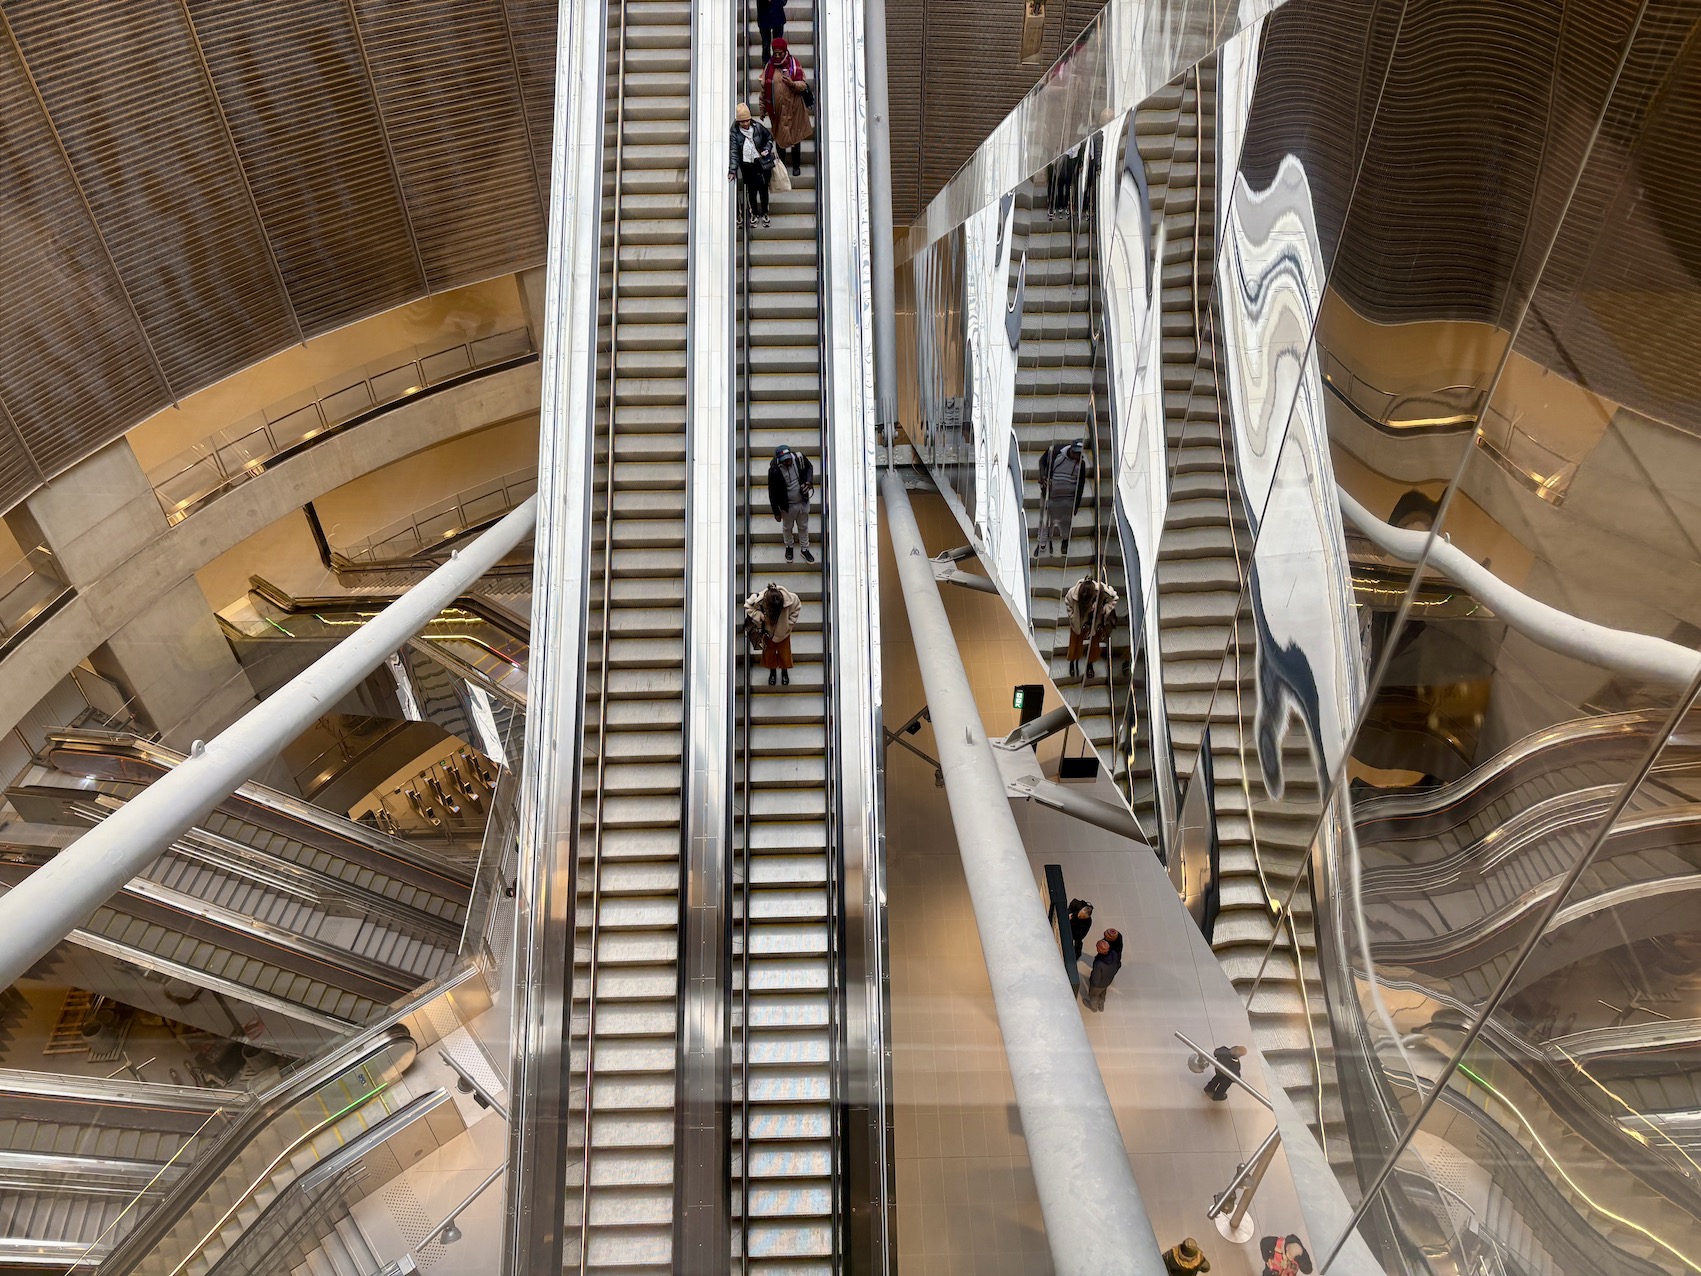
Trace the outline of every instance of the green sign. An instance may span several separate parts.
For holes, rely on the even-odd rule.
[[[1019,686],[1014,689],[1013,702],[1013,708],[1020,710],[1023,707],[1025,695],[1025,687]]]

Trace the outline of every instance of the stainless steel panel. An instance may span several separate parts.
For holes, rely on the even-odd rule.
[[[569,1015],[580,816],[582,747],[596,394],[596,347],[601,221],[606,5],[568,6],[559,34],[543,365],[537,525],[531,626],[534,639],[524,754],[512,1019],[509,1211],[503,1250],[503,1271],[513,1276],[558,1270],[562,1265],[570,1091]]]
[[[730,1057],[731,973],[730,910],[733,786],[731,689],[734,676],[734,371],[733,185],[725,182],[725,131],[704,122],[731,120],[734,100],[734,39],[744,34],[720,4],[699,0],[692,8],[691,83],[690,202],[688,323],[686,332],[688,451],[683,813],[679,939],[679,996],[673,1264],[676,1270],[717,1270],[730,1252]]]

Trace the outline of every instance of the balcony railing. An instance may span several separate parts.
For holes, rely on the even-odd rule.
[[[211,499],[264,472],[267,466],[307,443],[367,418],[371,414],[420,394],[523,359],[536,353],[530,330],[520,328],[445,347],[407,349],[278,402],[213,435],[149,471],[148,479],[170,524],[179,522]]]
[[[45,618],[75,592],[66,582],[53,554],[43,545],[26,550],[23,560],[0,574],[0,656],[4,655],[32,624]]]
[[[352,564],[409,559],[473,529],[489,523],[511,511],[534,493],[538,484],[535,465],[462,490],[418,510],[348,547],[335,547],[335,552]]]

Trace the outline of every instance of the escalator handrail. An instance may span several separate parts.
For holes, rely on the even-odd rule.
[[[209,1191],[242,1151],[268,1124],[293,1110],[295,1106],[342,1075],[355,1070],[395,1047],[417,1050],[410,1032],[397,1021],[404,1012],[394,1012],[386,1021],[289,1076],[255,1097],[208,1149],[194,1160],[187,1175],[116,1245],[102,1266],[103,1276],[124,1276],[161,1244],[178,1221]],[[404,1071],[413,1054],[406,1052],[396,1071]]]
[[[249,591],[277,609],[292,614],[307,613],[376,612],[403,595],[405,590],[380,591],[358,594],[297,597],[259,576],[251,576]],[[528,619],[473,594],[462,594],[450,606],[470,613],[505,635],[530,646],[530,624]]]
[[[1482,793],[1492,784],[1516,782],[1526,764],[1552,759],[1556,750],[1567,750],[1606,740],[1624,740],[1628,748],[1640,745],[1661,727],[1664,715],[1649,711],[1631,711],[1568,721],[1528,735],[1460,778],[1437,787],[1413,792],[1398,792],[1354,799],[1354,823],[1361,829],[1376,822],[1433,815],[1457,806],[1466,799]]]
[[[61,1100],[84,1101],[94,1104],[162,1110],[202,1115],[246,1101],[248,1095],[243,1091],[130,1080],[126,1078],[104,1078],[0,1068],[0,1097],[16,1096],[49,1101]]]
[[[471,885],[471,870],[465,863],[379,832],[251,780],[237,788],[227,801],[239,801],[274,812],[296,824],[395,861],[428,871],[463,890]],[[185,755],[156,742],[124,732],[80,728],[50,732],[47,743],[49,752],[90,753],[132,759],[167,773],[185,760]]]

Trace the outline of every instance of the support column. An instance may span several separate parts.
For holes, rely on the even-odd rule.
[[[1055,1270],[1059,1276],[1156,1276],[1163,1271],[1160,1249],[1137,1190],[1115,1116],[1065,972],[1057,959],[1055,940],[939,592],[902,480],[890,469],[880,477],[881,492],[934,731],[952,819],[969,889]]]
[[[255,704],[254,690],[225,640],[216,617],[192,576],[173,584],[138,613],[111,617],[109,641],[90,655],[92,664],[131,695],[136,714],[160,732],[168,746],[186,751],[195,739],[210,737]],[[51,551],[66,582],[78,590],[93,613],[125,604],[100,588],[104,577],[168,531],[164,514],[127,440],[119,439],[38,490],[6,519],[22,544],[41,544]]]
[[[891,443],[897,416],[894,257],[885,0],[866,0],[864,47],[868,123],[870,256],[874,343],[874,379],[876,424],[883,441]]]

